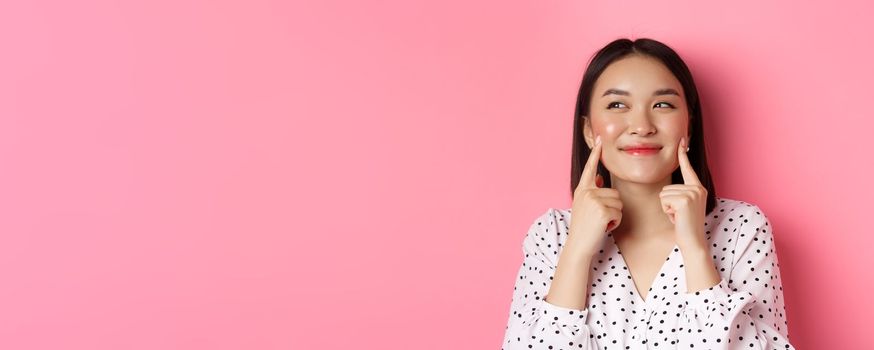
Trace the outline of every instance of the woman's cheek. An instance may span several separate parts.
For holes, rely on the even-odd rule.
[[[609,143],[605,143],[605,146],[602,150],[602,163],[611,173],[617,171],[617,166],[615,158],[617,154],[616,147],[617,147],[619,127],[612,123],[606,123],[603,125],[602,138],[606,137]]]

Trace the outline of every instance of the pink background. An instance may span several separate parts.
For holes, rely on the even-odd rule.
[[[835,0],[824,6],[798,1],[741,3],[584,1],[209,1],[8,1],[0,4],[0,344],[2,349],[489,349],[500,348],[524,234],[534,218],[550,207],[569,208],[568,180],[573,104],[585,63],[599,47],[618,37],[652,37],[673,46],[688,62],[700,86],[718,195],[760,205],[775,227],[789,317],[790,339],[800,348],[862,348],[870,334],[867,322],[874,313],[870,217],[874,158],[863,148],[874,127],[871,85],[874,80],[871,5]]]

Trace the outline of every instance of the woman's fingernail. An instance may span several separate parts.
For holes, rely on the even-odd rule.
[[[596,145],[597,144],[600,144],[600,135],[598,135],[595,140]]]

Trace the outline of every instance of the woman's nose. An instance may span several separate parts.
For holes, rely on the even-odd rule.
[[[631,118],[629,122],[630,123],[629,128],[632,133],[642,135],[647,135],[651,134],[655,132],[655,128],[654,124],[650,121],[649,116],[646,111],[639,113],[635,113]]]

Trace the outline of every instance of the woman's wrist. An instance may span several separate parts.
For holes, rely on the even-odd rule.
[[[721,278],[716,269],[715,264],[711,258],[708,251],[701,249],[688,249],[682,253],[686,275],[687,292],[694,292],[709,288],[719,283]]]
[[[580,262],[589,263],[593,257],[597,254],[602,247],[603,240],[603,236],[600,242],[595,236],[584,236],[578,235],[576,236],[572,235],[566,242],[565,246],[562,251],[562,254],[566,254],[573,260]]]

